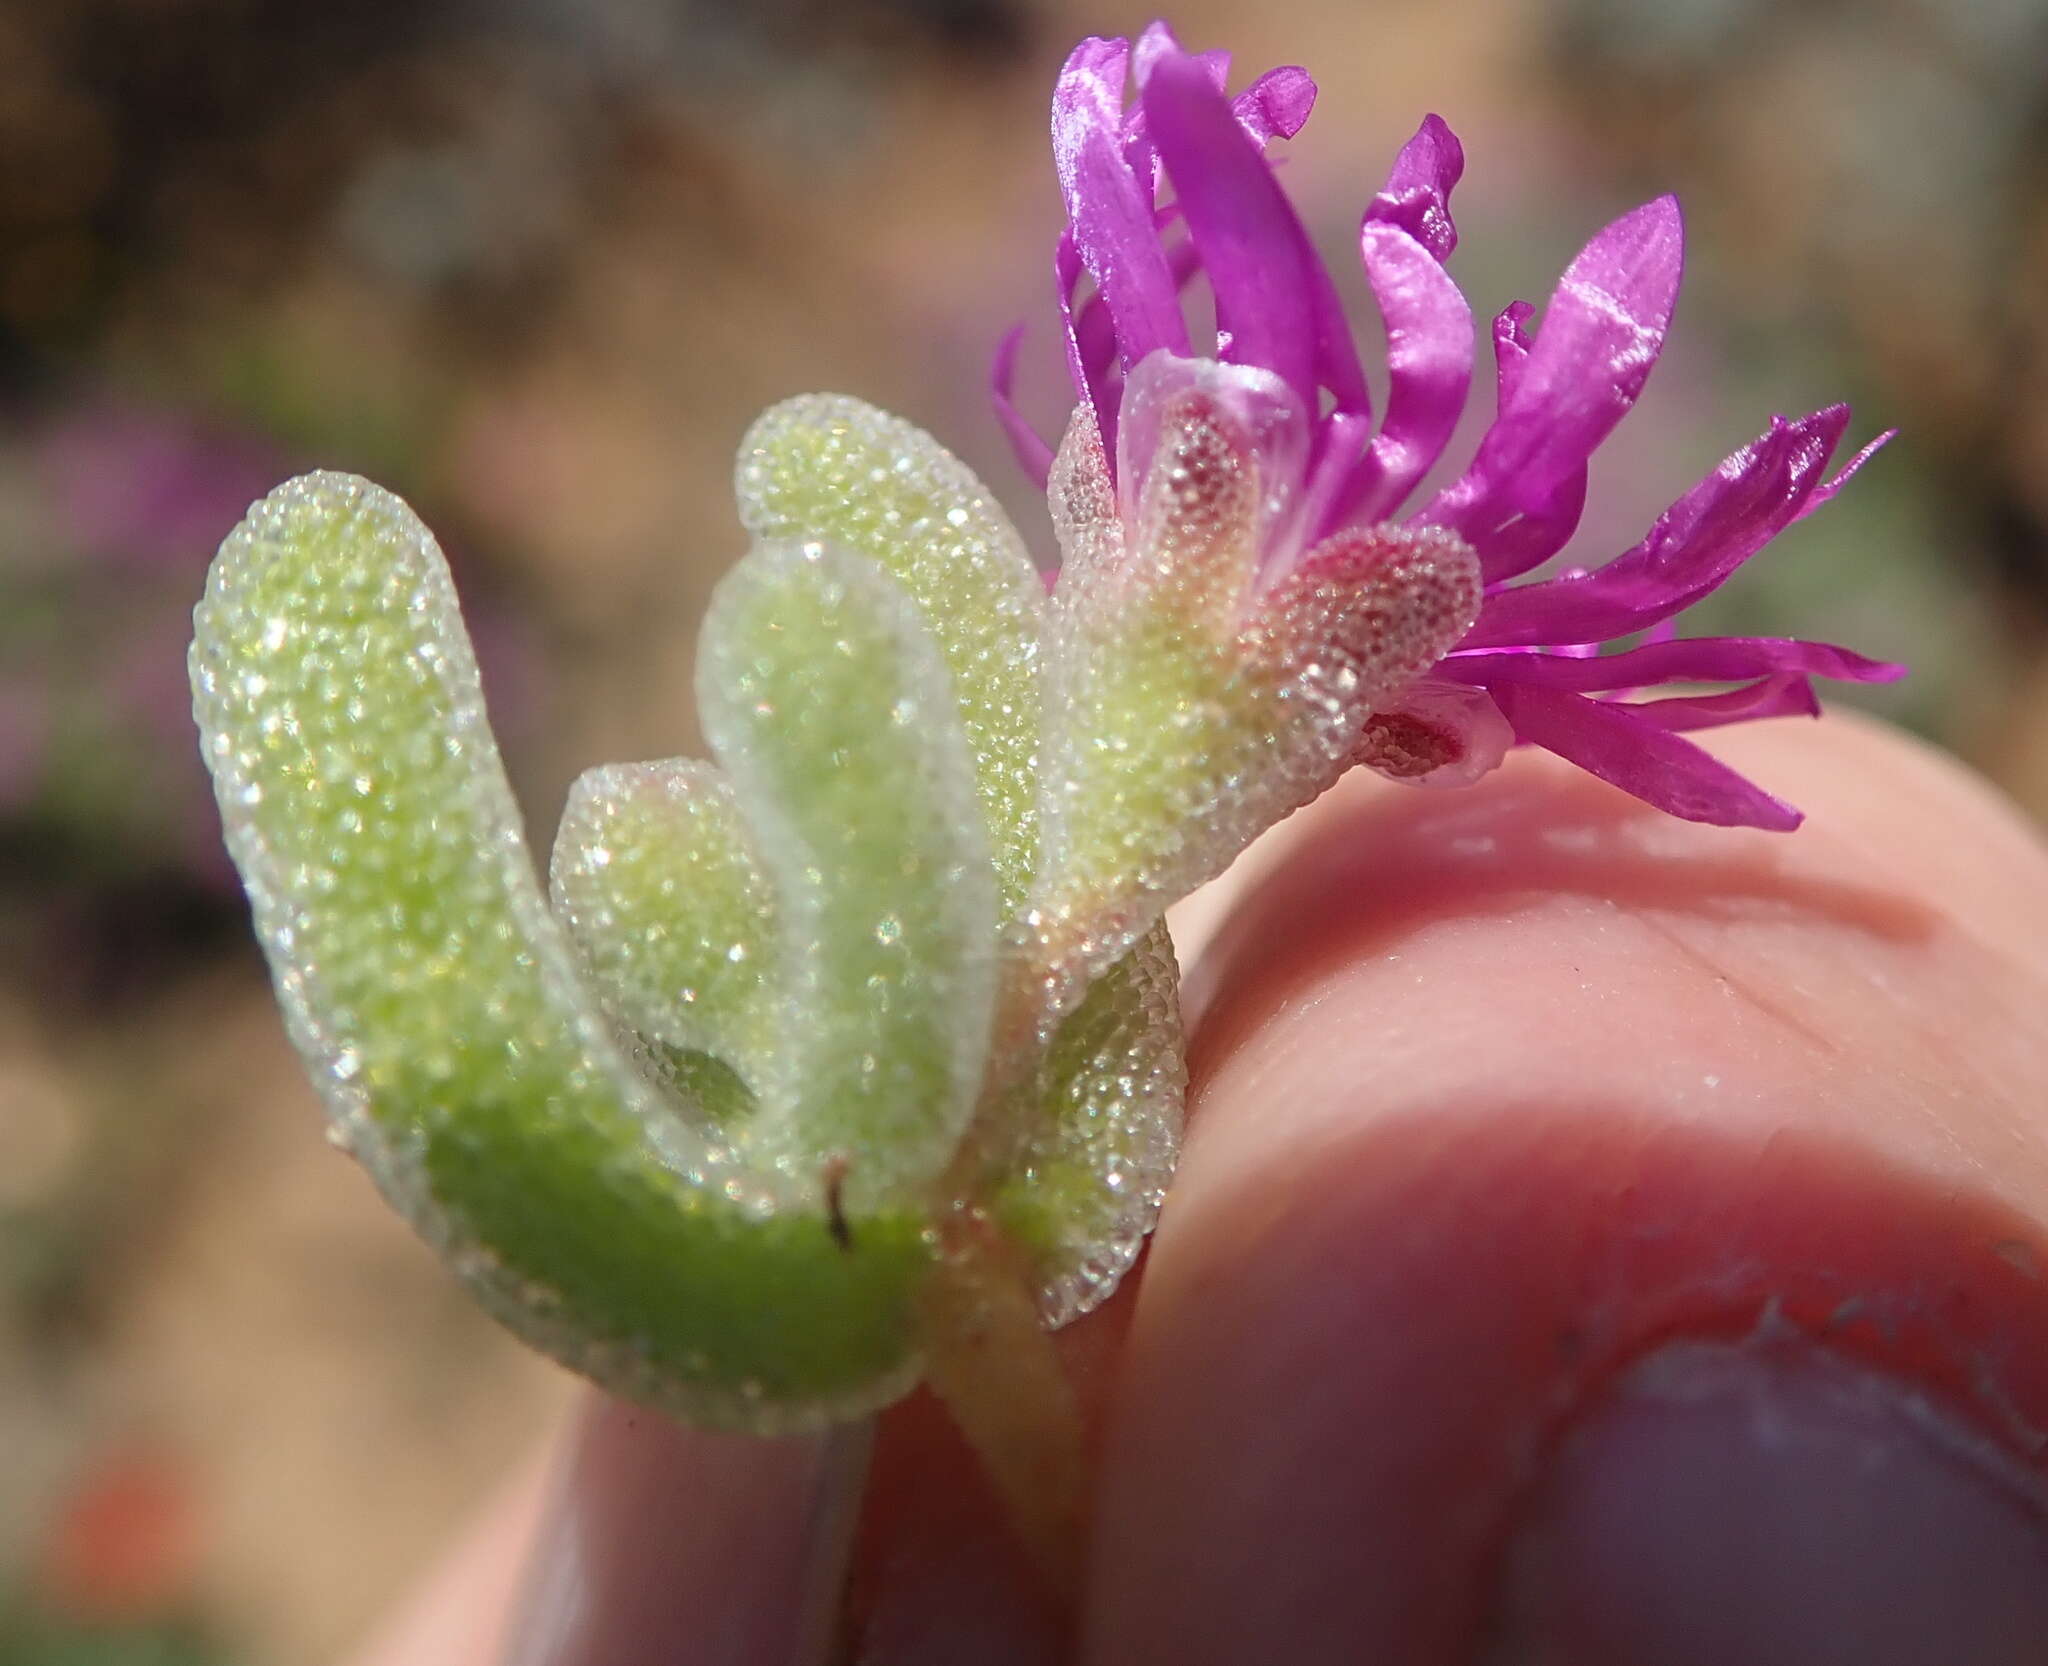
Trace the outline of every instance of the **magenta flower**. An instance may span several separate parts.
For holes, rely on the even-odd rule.
[[[1650,803],[1689,820],[1789,830],[1800,815],[1684,738],[1684,732],[1757,717],[1817,711],[1814,677],[1888,682],[1904,670],[1827,644],[1776,638],[1673,638],[1678,614],[1721,584],[1784,528],[1828,502],[1887,434],[1826,477],[1850,414],[1841,404],[1771,426],[1679,499],[1635,546],[1598,566],[1527,578],[1567,546],[1583,511],[1589,457],[1635,402],[1666,340],[1683,262],[1678,203],[1660,197],[1602,229],[1566,269],[1533,337],[1529,304],[1514,302],[1493,323],[1497,410],[1463,473],[1412,509],[1408,501],[1445,452],[1470,392],[1476,338],[1470,307],[1443,265],[1457,243],[1448,201],[1465,159],[1451,128],[1432,115],[1402,150],[1361,221],[1362,269],[1386,326],[1388,399],[1378,422],[1335,286],[1263,154],[1269,139],[1293,137],[1308,117],[1316,87],[1300,68],[1274,69],[1233,100],[1226,96],[1227,54],[1186,54],[1162,23],[1136,40],[1089,39],[1069,57],[1054,94],[1052,142],[1068,219],[1054,261],[1071,375],[1128,528],[1139,512],[1158,414],[1170,398],[1198,392],[1227,411],[1266,487],[1256,581],[1262,595],[1290,573],[1315,568],[1333,535],[1389,525],[1453,535],[1475,555],[1486,586],[1476,620],[1459,644],[1366,725],[1357,759],[1399,780],[1461,785],[1495,766],[1511,744],[1537,744]],[[996,407],[1021,461],[1043,483],[1053,454],[1009,403],[1015,331],[996,358]],[[1199,355],[1180,300],[1197,274],[1209,282],[1217,320],[1212,360]],[[1734,685],[1723,692],[1620,698],[1671,683]]]

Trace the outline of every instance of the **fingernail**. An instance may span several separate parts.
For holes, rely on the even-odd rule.
[[[1677,1345],[1663,1349],[1626,1374],[1571,1429],[1532,1499],[1506,1561],[1492,1666],[2011,1666],[2048,1660],[2048,1495],[2038,1477],[1905,1386],[1809,1345]]]
[[[769,1440],[684,1429],[643,1410],[607,1400],[596,1403],[568,1453],[558,1490],[539,1534],[525,1602],[514,1621],[503,1666],[815,1666],[829,1658],[872,1442],[870,1420],[818,1435]]]

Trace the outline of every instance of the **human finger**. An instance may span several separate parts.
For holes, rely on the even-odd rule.
[[[1196,1120],[1148,1263],[1104,1445],[1085,1659],[1473,1661],[1681,1663],[2048,1659],[2048,1539],[2037,1481],[2048,1420],[2048,1033],[2048,857],[2016,816],[1957,766],[1875,726],[1840,721],[1727,734],[1723,755],[1801,801],[1811,819],[1790,838],[1679,824],[1539,755],[1460,795],[1399,794],[1355,779],[1288,827],[1194,969]]]
[[[359,1666],[754,1666],[807,1666],[828,1658],[867,1459],[871,1425],[861,1423],[821,1435],[765,1439],[688,1430],[640,1408],[592,1393],[582,1404],[549,1463],[493,1505],[443,1569],[362,1659]]]

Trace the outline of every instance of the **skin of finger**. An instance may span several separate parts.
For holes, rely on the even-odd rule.
[[[500,1666],[510,1619],[540,1523],[558,1484],[559,1455],[551,1450],[530,1460],[499,1490],[419,1588],[351,1660],[351,1666]]]
[[[1715,750],[1808,809],[1808,825],[1788,837],[1673,822],[1545,756],[1519,756],[1487,783],[1457,795],[1405,794],[1354,779],[1280,832],[1193,970],[1195,1118],[1185,1158],[1144,1274],[1104,1442],[1084,1653],[1087,1660],[1463,1662],[1484,1639],[1500,1553],[1519,1498],[1577,1403],[1660,1340],[1798,1331],[1925,1386],[2014,1452],[2041,1462],[2048,1422],[2048,856],[2011,811],[1954,764],[1874,725],[1838,719],[1730,734]]]
[[[512,1482],[353,1666],[633,1666],[689,1660],[728,1666],[778,1666],[824,1655],[845,1555],[832,1544],[851,1528],[858,1492],[839,1498],[847,1482],[857,1489],[865,1469],[866,1428],[861,1424],[824,1436],[761,1439],[684,1429],[656,1414],[592,1391],[579,1402],[547,1453]]]

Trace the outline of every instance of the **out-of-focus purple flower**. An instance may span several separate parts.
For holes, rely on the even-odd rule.
[[[1160,412],[1189,395],[1209,399],[1227,415],[1262,491],[1256,594],[1315,564],[1334,536],[1390,524],[1455,536],[1478,558],[1486,598],[1468,635],[1394,705],[1373,714],[1358,759],[1397,779],[1461,785],[1496,765],[1511,744],[1539,744],[1671,814],[1712,823],[1791,829],[1800,815],[1684,738],[1684,732],[1762,716],[1818,712],[1813,677],[1887,682],[1904,670],[1825,644],[1774,638],[1671,639],[1677,615],[1721,584],[1780,531],[1831,499],[1882,438],[1826,477],[1850,415],[1843,405],[1772,425],[1674,503],[1637,545],[1597,567],[1527,578],[1563,550],[1581,519],[1590,456],[1634,404],[1667,336],[1683,260],[1678,204],[1660,197],[1602,229],[1566,269],[1534,334],[1532,306],[1516,301],[1493,322],[1496,413],[1463,473],[1416,507],[1408,501],[1445,452],[1471,389],[1476,334],[1469,306],[1444,266],[1457,241],[1449,197],[1464,168],[1463,147],[1440,118],[1427,117],[1362,215],[1363,273],[1385,323],[1388,395],[1378,422],[1337,292],[1264,153],[1268,141],[1298,132],[1316,95],[1304,70],[1274,69],[1232,100],[1225,53],[1187,54],[1162,23],[1134,41],[1089,39],[1071,54],[1054,93],[1053,150],[1068,219],[1054,261],[1069,367],[1082,415],[1092,422],[1128,530],[1150,471],[1170,455],[1156,444]],[[1024,466],[1043,482],[1053,453],[1010,403],[1015,331],[996,356],[996,408]],[[1212,354],[1192,339],[1180,294],[1198,274],[1213,292],[1216,328]],[[1672,683],[1734,684],[1722,693],[1619,698]]]
[[[39,685],[24,679],[0,679],[0,813],[12,812],[29,799],[40,774],[49,743],[46,693]]]
[[[134,570],[167,570],[175,576],[202,570],[226,526],[280,475],[283,458],[274,448],[252,437],[215,428],[188,416],[107,399],[83,401],[62,414],[37,440],[36,463],[64,545],[79,556]]]

